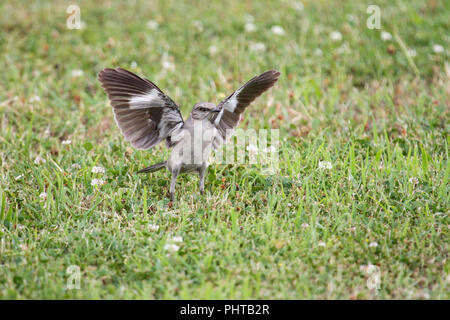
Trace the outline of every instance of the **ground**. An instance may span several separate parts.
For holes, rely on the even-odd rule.
[[[177,1],[21,1],[2,1],[0,5],[0,244],[0,298],[27,299],[33,298],[258,299],[409,299],[424,298],[449,299],[449,144],[450,71],[449,58],[450,2],[445,0],[415,1],[370,1],[380,9],[380,29],[372,28],[376,20],[366,1],[232,1],[222,2],[192,1],[188,4]],[[148,151],[136,151],[123,138],[115,124],[109,102],[96,77],[104,67],[123,67],[151,79],[179,104],[185,118],[196,101],[219,102],[242,83],[260,72],[273,68],[282,72],[279,82],[247,110],[241,129],[280,129],[279,168],[270,176],[259,165],[241,164],[232,165],[212,164],[207,175],[205,196],[199,194],[197,176],[180,176],[177,185],[177,200],[171,204],[167,196],[170,180],[168,171],[138,176],[135,171],[167,158],[168,150],[162,145]],[[73,23],[66,10],[71,3],[80,6],[81,30],[67,28]]]

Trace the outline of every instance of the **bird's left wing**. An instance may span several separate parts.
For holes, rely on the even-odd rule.
[[[150,80],[144,79],[126,70],[119,68],[114,69],[106,68],[99,73],[98,78],[107,94],[112,106],[116,122],[126,140],[131,142],[134,147],[138,149],[149,149],[166,138],[169,147],[178,140],[181,134],[181,129],[184,123],[178,106],[154,84]]]
[[[221,110],[213,120],[219,134],[214,142],[214,148],[218,147],[231,136],[234,128],[239,124],[242,114],[248,105],[264,92],[274,85],[281,73],[275,70],[274,70],[270,70],[254,77],[224,100],[217,106]]]

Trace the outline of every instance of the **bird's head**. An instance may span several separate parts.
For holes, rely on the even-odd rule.
[[[191,115],[193,119],[197,120],[212,119],[216,113],[217,115],[217,113],[221,110],[212,103],[208,102],[200,102],[196,104],[195,104],[192,110]]]

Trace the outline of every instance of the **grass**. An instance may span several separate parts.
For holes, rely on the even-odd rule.
[[[367,29],[367,2],[304,1],[304,10],[297,12],[289,1],[232,1],[225,3],[164,1],[136,1],[134,5],[116,1],[77,1],[86,28],[72,31],[66,27],[68,1],[2,1],[0,5],[0,174],[0,299],[60,298],[239,299],[413,299],[420,298],[449,299],[449,126],[450,76],[449,55],[450,3],[446,1],[372,1],[380,7],[382,30]],[[185,117],[197,100],[218,102],[250,77],[274,67],[283,73],[276,87],[255,102],[248,110],[240,128],[278,128],[280,132],[280,168],[275,176],[264,175],[258,165],[211,165],[206,180],[206,196],[199,195],[197,176],[181,176],[177,184],[177,201],[170,204],[167,195],[170,180],[167,170],[148,175],[135,175],[136,170],[165,159],[169,152],[161,145],[148,152],[133,150],[117,130],[106,96],[95,77],[102,68],[119,66],[150,78],[179,104]],[[69,266],[78,266],[81,273],[80,289],[68,290]],[[368,265],[375,265],[380,280],[378,290],[366,285],[374,276],[366,270]],[[171,252],[164,247],[175,236],[182,236],[178,252]],[[250,14],[258,30],[250,34],[243,28]],[[286,33],[278,37],[270,32],[273,25],[281,25]],[[332,41],[329,35],[333,30],[342,33],[342,41]],[[159,22],[158,30],[150,30],[146,25],[150,19]],[[391,41],[381,40],[381,30],[391,32]],[[91,186],[93,178],[105,179],[104,186]],[[91,173],[94,166],[106,167],[106,173]],[[258,42],[264,43],[265,51],[251,51]],[[173,63],[174,69],[162,69],[163,60]],[[319,168],[320,161],[329,161],[332,169]],[[435,52],[434,45],[444,46],[444,52]],[[46,161],[35,165],[37,156]],[[407,56],[412,48],[417,55]]]

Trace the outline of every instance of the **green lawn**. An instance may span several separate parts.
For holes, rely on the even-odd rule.
[[[3,0],[0,5],[0,299],[100,298],[199,299],[387,299],[450,299],[449,226],[450,1],[441,0],[417,1],[303,1],[304,7],[285,1],[190,1],[190,5],[175,0],[153,1],[45,1]],[[279,82],[248,109],[239,128],[280,129],[279,169],[276,175],[265,175],[258,165],[211,165],[206,180],[206,195],[199,195],[197,175],[182,175],[177,182],[177,201],[170,204],[167,196],[170,179],[169,171],[137,176],[137,169],[167,159],[168,151],[162,144],[149,151],[136,151],[122,137],[114,121],[109,102],[96,77],[104,67],[122,67],[151,79],[180,105],[185,118],[196,101],[219,102],[250,77],[272,68],[282,72]],[[70,31],[66,25],[68,4],[79,4],[84,28]],[[368,4],[377,4],[381,10],[381,30],[366,28]],[[76,269],[80,270],[79,290],[69,288]],[[285,34],[273,34],[272,26],[281,26]],[[105,167],[105,173],[92,173],[93,166]],[[104,185],[92,186],[92,179],[104,179]]]

